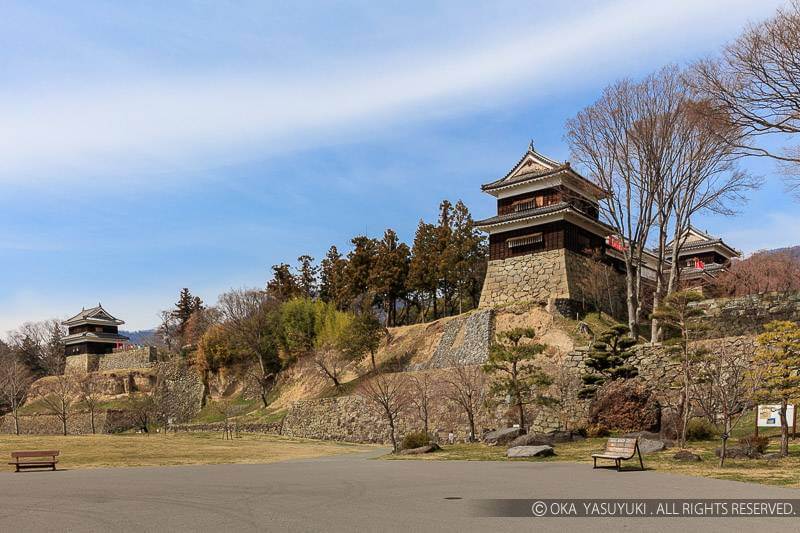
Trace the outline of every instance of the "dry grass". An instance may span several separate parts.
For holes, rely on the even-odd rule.
[[[702,457],[702,462],[688,463],[673,460],[673,455],[677,450],[671,449],[643,456],[646,469],[685,475],[698,476],[782,486],[800,488],[800,441],[790,444],[790,456],[776,460],[727,460],[724,468],[718,468],[718,459],[713,452],[720,443],[716,441],[689,442],[688,449]],[[383,458],[394,460],[482,460],[546,462],[565,461],[592,464],[591,453],[602,449],[606,439],[597,438],[571,443],[564,443],[555,445],[556,456],[546,458],[518,459],[509,459],[505,457],[506,447],[492,447],[481,444],[459,444],[451,446],[443,446],[442,451],[424,455],[410,456],[401,456],[388,455]],[[774,440],[767,452],[778,452],[778,445]],[[639,467],[632,460],[627,462],[629,468]]]
[[[370,446],[292,438],[269,435],[248,434],[232,440],[223,440],[220,433],[182,433],[169,435],[157,434],[146,435],[136,434],[68,436],[24,436],[0,435],[0,456],[8,458],[11,451],[60,449],[59,468],[66,469],[85,468],[237,463],[251,464],[310,458],[372,450]]]

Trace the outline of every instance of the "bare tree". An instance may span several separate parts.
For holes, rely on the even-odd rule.
[[[657,184],[653,183],[653,175],[643,168],[645,163],[638,152],[636,126],[644,120],[647,110],[641,105],[642,97],[648,82],[636,84],[629,80],[622,80],[607,88],[596,102],[581,111],[566,123],[567,137],[574,160],[585,169],[597,185],[608,192],[609,196],[601,205],[601,216],[614,229],[622,241],[620,248],[626,268],[626,303],[629,328],[634,339],[638,334],[640,318],[642,314],[642,269],[637,267],[642,264],[642,257],[655,217],[654,207]]]
[[[729,268],[714,280],[713,287],[715,293],[721,296],[739,296],[772,292],[796,291],[800,290],[800,259],[793,257],[789,252],[763,251],[758,252],[743,260],[733,262]]]
[[[77,391],[81,402],[88,411],[90,415],[90,421],[92,434],[96,434],[96,426],[95,421],[97,412],[101,403],[103,395],[102,380],[93,372],[77,378]]]
[[[796,192],[800,186],[800,149],[797,145],[786,147],[781,153],[752,142],[759,137],[776,135],[784,139],[793,139],[800,131],[800,35],[800,2],[793,0],[784,8],[779,10],[774,17],[762,23],[749,26],[738,39],[726,47],[719,58],[701,61],[694,65],[689,79],[698,96],[709,103],[705,113],[711,120],[724,120],[741,131],[741,137],[731,139],[731,144],[745,154],[770,157],[782,163],[787,174],[787,185]]]
[[[320,348],[315,351],[313,357],[313,361],[322,374],[332,380],[336,390],[341,390],[341,375],[345,368],[348,362],[340,351],[334,348]]]
[[[407,379],[402,373],[387,373],[379,371],[371,377],[361,382],[356,391],[357,395],[365,399],[370,406],[384,417],[389,425],[390,438],[395,454],[399,449],[396,434],[396,428],[398,416],[409,407],[410,401]]]
[[[68,371],[63,374],[50,377],[47,382],[42,385],[41,392],[42,396],[41,401],[48,413],[57,417],[62,425],[63,435],[68,435],[68,421],[70,420],[77,393],[76,387],[78,380],[77,375],[73,372]]]
[[[710,351],[703,353],[693,366],[696,377],[692,385],[694,400],[709,420],[715,424],[720,423],[722,427],[721,437],[722,441],[719,466],[722,467],[726,458],[727,442],[733,429],[737,426],[746,412],[753,407],[755,396],[755,386],[760,381],[757,368],[751,369],[755,349],[755,345],[747,345],[739,352],[724,344],[720,344]]]
[[[29,369],[24,365],[14,356],[10,354],[5,354],[0,361],[0,397],[10,408],[14,423],[15,434],[19,435],[20,430],[19,425],[19,415],[18,411],[27,393],[29,387],[34,379]]]
[[[469,439],[471,443],[477,439],[475,423],[476,415],[484,402],[486,391],[486,376],[480,366],[465,366],[456,361],[452,361],[451,366],[442,378],[445,388],[445,395],[447,399],[464,410],[468,420],[470,434]]]
[[[219,297],[218,307],[228,329],[238,347],[246,354],[255,359],[259,373],[256,377],[260,388],[260,395],[264,408],[268,405],[268,394],[281,368],[278,352],[278,332],[279,326],[278,303],[264,291],[256,290],[232,290]]]
[[[411,377],[411,385],[412,389],[411,402],[416,409],[426,435],[430,435],[429,426],[430,412],[432,408],[434,399],[434,381],[428,373],[423,373],[420,375],[415,375]]]

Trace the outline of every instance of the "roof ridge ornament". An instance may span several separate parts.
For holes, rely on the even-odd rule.
[[[533,139],[530,139],[530,141],[528,147],[528,151],[529,153],[533,153],[535,152],[534,148],[534,144]]]

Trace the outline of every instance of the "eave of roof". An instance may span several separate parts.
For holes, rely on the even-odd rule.
[[[123,335],[110,333],[84,332],[63,336],[63,341],[66,345],[89,341],[92,342],[116,342],[130,340],[129,337]]]
[[[549,206],[501,215],[478,221],[474,224],[479,228],[487,228],[494,227],[506,224],[539,218],[549,215],[562,213],[566,214],[569,213],[577,216],[583,219],[587,222],[607,230],[609,234],[614,233],[615,230],[610,226],[587,215],[569,203],[563,202]]]

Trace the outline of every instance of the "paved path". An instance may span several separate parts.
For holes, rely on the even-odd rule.
[[[258,465],[227,465],[104,469],[0,474],[0,531],[233,531],[516,531],[532,529],[562,531],[644,530],[653,531],[729,531],[756,528],[760,531],[797,530],[797,519],[730,518],[632,519],[548,518],[474,518],[469,515],[470,498],[589,498],[604,495],[612,488],[623,498],[800,498],[799,490],[648,472],[593,470],[587,465],[568,463],[417,461],[384,461],[356,455]]]

